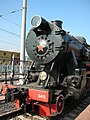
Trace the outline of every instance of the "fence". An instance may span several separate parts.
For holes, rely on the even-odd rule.
[[[3,61],[1,62],[0,63],[0,79],[1,81],[6,80],[8,80],[13,77],[13,79],[19,79],[20,74],[21,76],[20,69],[20,64],[23,63],[23,73],[21,74],[26,74],[27,70],[29,70],[30,67],[32,62],[31,60],[29,61],[24,61],[16,60],[2,59],[0,57],[0,61]]]

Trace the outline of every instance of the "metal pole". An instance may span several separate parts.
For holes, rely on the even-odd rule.
[[[12,68],[11,77],[11,82],[10,80],[11,84],[13,84],[14,74],[14,62],[15,64],[14,59],[14,53],[12,56],[12,66],[11,70]]]
[[[27,4],[27,0],[23,0],[23,5],[22,18],[22,23],[21,36],[21,44],[20,57],[20,62],[21,60],[20,65],[20,74],[23,74],[19,77],[21,77],[20,84],[23,84],[23,76],[24,68],[25,54],[25,45],[26,31],[26,16]]]

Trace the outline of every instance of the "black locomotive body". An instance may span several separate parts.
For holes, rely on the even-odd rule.
[[[88,69],[90,65],[89,63],[90,59],[90,46],[86,43],[86,39],[83,37],[74,37],[64,30],[62,28],[62,21],[57,20],[55,21],[48,22],[44,19],[39,16],[34,16],[31,21],[32,27],[27,36],[26,43],[26,49],[27,53],[29,56],[33,61],[31,67],[30,65],[30,70],[27,71],[27,75],[23,81],[23,83],[24,84],[15,86],[16,91],[18,91],[18,97],[16,96],[15,95],[14,100],[19,100],[19,103],[21,107],[23,103],[26,107],[30,104],[29,108],[33,111],[37,112],[37,107],[38,109],[39,115],[43,116],[47,116],[56,115],[61,113],[64,107],[65,102],[68,98],[75,99],[80,99],[80,97],[86,93],[90,86],[89,78],[90,76],[89,69]],[[19,95],[22,95],[23,100],[20,99]],[[9,96],[12,96],[11,92]]]

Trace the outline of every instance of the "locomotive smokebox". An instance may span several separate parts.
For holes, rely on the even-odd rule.
[[[63,22],[59,20],[54,20],[56,21],[50,21],[56,25],[60,28],[62,28],[62,24]]]
[[[45,19],[39,16],[34,16],[31,20],[31,24],[33,28],[40,28],[46,31],[49,30],[47,31],[51,31],[49,24]]]

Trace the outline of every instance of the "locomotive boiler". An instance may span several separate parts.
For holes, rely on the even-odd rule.
[[[32,61],[33,61],[31,65],[29,70],[28,70],[22,85],[15,85],[15,88],[13,87],[13,92],[10,92],[12,89],[8,86],[9,92],[8,91],[5,93],[10,95],[8,100],[8,96],[6,97],[9,102],[12,97],[13,94],[14,102],[18,104],[18,107],[24,106],[25,107],[29,106],[30,111],[36,112],[38,111],[39,116],[50,116],[59,114],[63,111],[66,99],[80,99],[81,95],[82,97],[90,87],[89,77],[90,77],[89,67],[90,65],[90,47],[87,43],[85,38],[80,36],[75,37],[71,35],[62,28],[62,21],[58,20],[53,21],[49,22],[47,21],[43,18],[39,16],[35,16],[31,19],[31,23],[32,27],[29,32],[27,36],[26,43],[26,49],[27,53]],[[4,85],[3,89],[6,87]],[[17,96],[16,94],[17,91]]]
[[[79,76],[84,68],[84,65],[85,61],[89,61],[89,47],[86,42],[86,39],[83,37],[79,37],[81,36],[74,37],[62,29],[62,21],[57,20],[55,21],[48,22],[44,19],[39,16],[34,16],[31,21],[32,27],[32,28],[28,34],[27,36],[26,43],[26,48],[27,52],[30,57],[34,62],[34,66],[36,70],[41,70],[38,75],[34,75],[37,73],[32,73],[31,77],[36,76],[38,77],[37,82],[38,85],[43,84],[43,87],[55,87],[59,86],[63,83],[64,84],[66,78],[71,79],[73,79],[74,80],[68,81],[71,86],[77,87],[77,83],[79,86],[80,82],[80,78]],[[75,79],[78,79],[76,83],[76,80],[74,85],[74,81]],[[78,75],[77,73],[78,71]],[[73,78],[74,76],[74,79]]]

